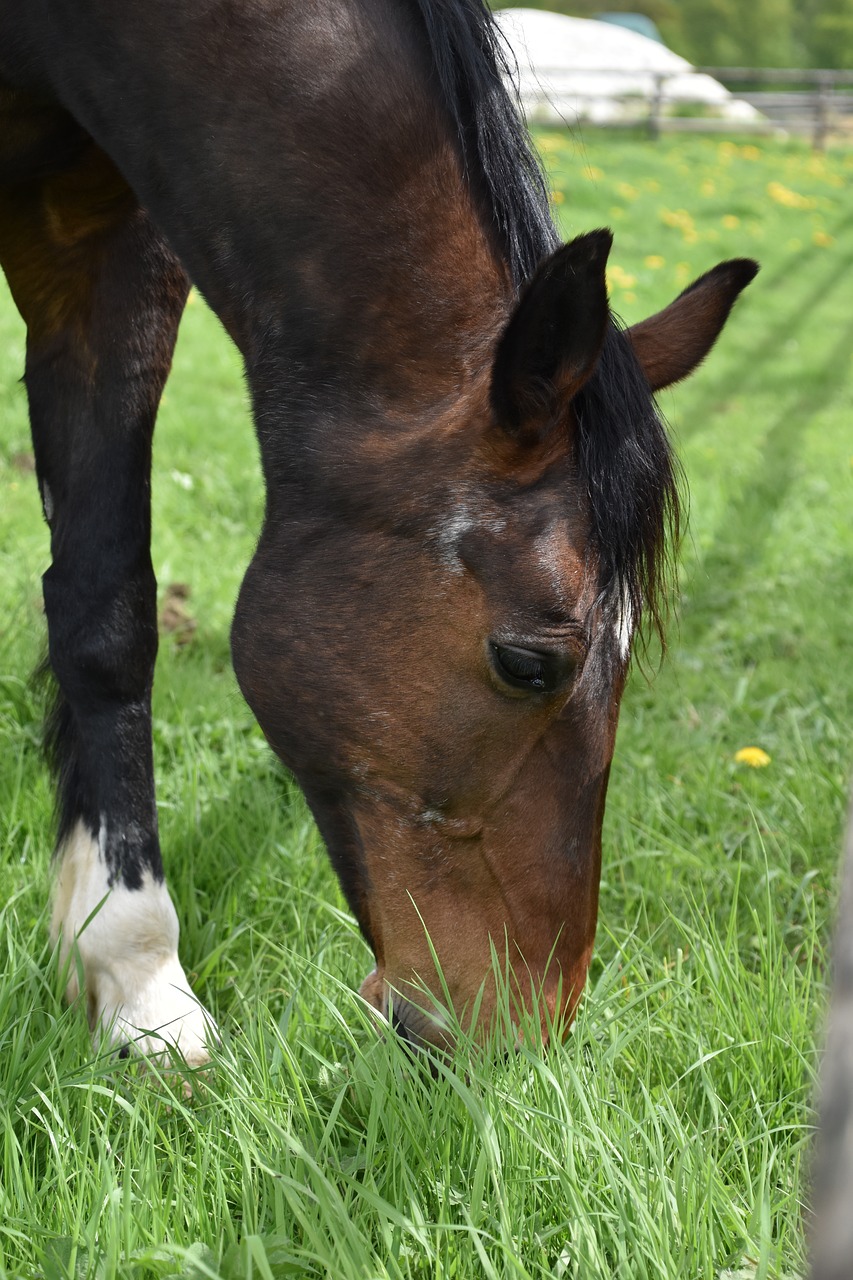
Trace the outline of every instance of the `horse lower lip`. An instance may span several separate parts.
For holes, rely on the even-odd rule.
[[[392,1026],[400,1038],[409,1046],[415,1049],[448,1047],[449,1041],[444,1025],[444,1020],[437,1014],[432,1014],[418,1005],[396,993],[392,993],[390,1000],[390,1018]]]
[[[419,1041],[411,1035],[408,1028],[396,1010],[392,1010],[392,1025],[398,1037],[409,1046],[414,1047],[419,1047]]]

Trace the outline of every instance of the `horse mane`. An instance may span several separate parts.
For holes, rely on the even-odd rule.
[[[611,599],[623,614],[627,609],[637,624],[645,617],[665,648],[665,626],[669,612],[670,593],[676,577],[676,556],[681,530],[680,472],[659,412],[628,335],[613,318],[606,332],[603,349],[594,373],[573,401],[577,425],[576,466],[589,500],[593,541],[599,554],[601,593]]]
[[[514,83],[516,70],[510,49],[484,0],[414,0],[425,26],[441,97],[456,127],[467,177],[480,197],[501,247],[514,285],[519,290],[543,257],[559,247],[560,239],[552,218],[546,179],[508,85]]]
[[[573,402],[579,431],[574,449],[578,476],[589,500],[592,539],[599,557],[601,593],[623,612],[628,608],[636,624],[645,616],[663,642],[680,528],[680,504],[676,463],[659,413],[629,338],[614,318],[608,329],[597,369]],[[466,176],[479,197],[500,245],[515,289],[520,291],[543,259],[562,243],[552,217],[546,179],[515,100],[507,86],[515,82],[517,69],[511,52],[485,0],[414,0],[425,27],[440,93],[458,134]]]

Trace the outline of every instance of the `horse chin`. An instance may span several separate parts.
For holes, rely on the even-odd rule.
[[[376,968],[367,976],[362,983],[359,990],[359,994],[365,1001],[372,1008],[385,1015],[387,1008],[387,990],[383,979]]]

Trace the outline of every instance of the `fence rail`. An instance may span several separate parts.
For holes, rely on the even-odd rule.
[[[821,150],[832,132],[850,132],[853,125],[853,72],[845,70],[789,68],[716,68],[703,69],[761,112],[774,125],[790,132],[810,135],[815,149]],[[782,93],[763,86],[784,86]]]
[[[621,102],[627,108],[623,118],[595,121],[604,128],[644,125],[653,138],[664,132],[735,132],[770,133],[782,131],[810,137],[816,150],[823,149],[831,135],[853,139],[853,70],[782,68],[700,67],[669,71],[604,67],[538,68],[534,80],[522,76],[522,99],[528,111],[551,106],[560,114],[574,112],[584,119],[584,104],[603,97]],[[748,120],[714,115],[715,104],[698,92],[694,99],[689,94],[690,77],[709,76],[719,82],[737,98],[755,108],[759,115]],[[596,77],[623,78],[631,86],[623,93],[605,92],[595,85]],[[708,114],[686,114],[687,109],[705,107]],[[668,91],[673,81],[678,81],[678,94]]]

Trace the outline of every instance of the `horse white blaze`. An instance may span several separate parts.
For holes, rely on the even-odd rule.
[[[105,827],[102,822],[99,839],[93,837],[83,823],[79,821],[58,852],[59,869],[52,921],[53,940],[61,939],[61,961],[70,959],[67,997],[75,1000],[79,990],[77,968],[81,963],[90,1025],[97,1034],[119,1047],[131,1043],[144,1055],[169,1060],[169,1050],[177,1047],[188,1064],[197,1065],[209,1059],[208,1044],[217,1037],[215,1022],[193,994],[178,957],[179,922],[166,885],[146,871],[140,889],[129,889],[119,881],[110,886],[104,853]]]

